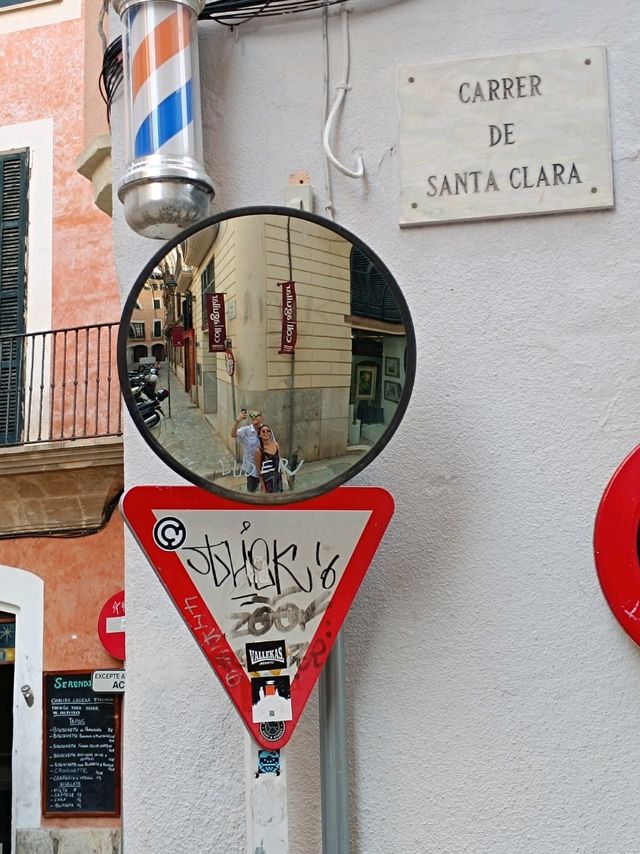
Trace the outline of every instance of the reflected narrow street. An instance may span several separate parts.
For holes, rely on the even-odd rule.
[[[170,389],[170,398],[161,405],[165,415],[158,427],[152,433],[168,453],[197,474],[208,480],[213,480],[215,472],[233,470],[234,457],[225,442],[181,385],[179,380],[170,370],[167,361],[160,364],[158,387]],[[237,477],[238,485],[242,484],[243,478]]]
[[[168,453],[201,477],[234,492],[246,492],[246,475],[240,471],[241,454],[236,458],[212,423],[193,401],[167,363],[160,363],[158,387],[170,389],[170,398],[162,403],[164,415],[159,426],[153,430],[153,435]],[[361,454],[369,448],[369,443],[365,443],[352,447],[347,454],[327,460],[301,461],[294,479],[290,481],[290,487],[301,491],[318,487],[346,471]]]
[[[397,285],[390,273],[360,245],[330,226],[288,213],[257,211],[209,223],[165,251],[154,270],[138,283],[128,322],[127,366],[131,370],[156,358],[161,364],[160,385],[169,385],[171,395],[163,422],[154,428],[154,436],[182,472],[243,497],[254,476],[258,435],[242,431],[237,445],[231,435],[253,410],[262,416],[273,440],[256,457],[264,475],[277,458],[276,488],[255,500],[282,504],[295,498],[276,499],[279,492],[296,492],[304,498],[348,479],[385,445],[410,392],[412,359],[409,316]]]

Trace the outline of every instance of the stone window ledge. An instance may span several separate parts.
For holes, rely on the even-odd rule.
[[[96,206],[108,215],[112,217],[112,176],[111,153],[111,134],[104,134],[94,138],[76,160],[77,171],[84,177],[92,182],[94,199]]]

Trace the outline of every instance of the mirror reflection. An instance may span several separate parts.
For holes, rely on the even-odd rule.
[[[163,253],[150,274],[138,282],[125,310],[127,402],[140,429],[165,459],[201,479],[200,484],[241,500],[296,501],[336,486],[368,462],[398,422],[410,390],[407,378],[408,358],[413,359],[412,329],[396,284],[371,259],[367,251],[330,226],[292,212],[284,214],[270,212],[234,216],[206,226]]]

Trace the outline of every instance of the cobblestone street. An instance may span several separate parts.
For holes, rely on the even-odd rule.
[[[158,387],[170,389],[170,398],[161,405],[165,415],[154,435],[168,453],[185,466],[200,476],[210,480],[224,469],[233,468],[234,458],[224,441],[183,388],[174,374],[169,377],[168,363],[161,363]]]
[[[165,415],[153,434],[171,456],[196,474],[234,492],[246,492],[246,475],[240,473],[240,463],[215,428],[210,417],[205,416],[182,387],[177,377],[172,372],[170,377],[167,363],[161,363],[158,387],[170,389],[170,398],[161,405]],[[314,488],[323,484],[346,471],[368,448],[368,444],[352,448],[348,454],[335,458],[302,463],[295,477],[295,488],[300,491]]]

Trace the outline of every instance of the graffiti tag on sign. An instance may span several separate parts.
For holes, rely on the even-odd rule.
[[[138,487],[127,493],[122,509],[162,582],[257,742],[264,747],[281,748],[289,739],[392,513],[392,501],[386,492],[369,488],[337,490],[339,507],[333,508],[327,497],[279,508],[256,507],[228,501],[191,487]],[[192,495],[196,505],[186,507],[181,501],[158,502],[158,493],[166,497]],[[384,496],[382,512],[361,500],[365,493]]]

